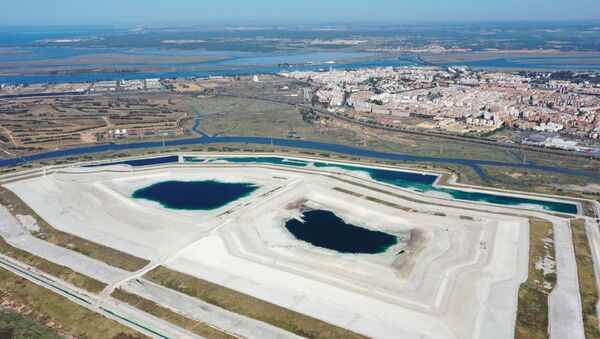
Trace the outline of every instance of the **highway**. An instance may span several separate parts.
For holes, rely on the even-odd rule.
[[[166,324],[146,313],[110,297],[115,288],[125,288],[135,286],[135,282],[144,281],[137,289],[128,291],[171,308],[183,311],[186,316],[235,337],[268,338],[296,338],[294,335],[271,325],[227,311],[215,306],[190,297],[186,298],[179,293],[151,283],[142,279],[144,274],[169,260],[184,248],[206,236],[212,231],[200,231],[173,245],[169,251],[153,260],[143,268],[135,272],[126,272],[92,259],[81,254],[38,239],[20,227],[17,221],[6,208],[0,205],[0,238],[4,238],[10,245],[104,282],[109,283],[99,295],[91,295],[86,291],[75,288],[13,259],[6,256],[2,267],[13,270],[13,272],[51,289],[70,299],[74,298],[81,305],[116,320],[120,319],[122,323],[137,330],[142,326],[152,335],[160,338],[169,337],[180,337],[187,332]],[[223,227],[228,221],[217,227]],[[148,288],[152,292],[147,294]]]

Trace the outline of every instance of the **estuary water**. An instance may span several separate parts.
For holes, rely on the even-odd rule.
[[[44,48],[36,48],[0,49],[0,73],[8,71],[15,73],[24,69],[31,73],[26,75],[0,75],[0,83],[9,84],[34,83],[63,83],[129,79],[198,77],[256,74],[274,74],[286,70],[312,71],[330,67],[337,68],[359,68],[368,67],[407,66],[413,63],[396,58],[377,58],[367,61],[351,61],[354,59],[377,56],[377,53],[357,52],[301,52],[295,51],[281,52],[273,52],[191,51],[116,48],[94,49]],[[179,57],[220,57],[220,59],[194,62],[166,63],[102,63],[102,55],[110,56],[115,54],[137,56],[142,60],[142,56]],[[99,60],[95,64],[71,63],[56,65],[55,60],[89,56]],[[117,72],[113,69],[131,69],[136,67],[149,68],[160,68],[157,70],[145,71]],[[81,70],[74,73],[65,71],[74,68],[99,67],[90,71]],[[35,62],[35,65],[19,66],[20,62]],[[41,70],[49,67],[55,70],[50,74]]]
[[[368,52],[347,52],[325,51],[318,52],[296,51],[252,52],[224,51],[146,49],[116,48],[78,48],[34,47],[0,48],[0,83],[9,84],[34,83],[61,83],[129,79],[198,77],[261,74],[275,74],[284,70],[312,71],[329,68],[340,69],[350,69],[374,67],[399,67],[416,65],[423,66],[423,62],[412,56],[391,57],[387,55]],[[439,66],[466,66],[474,68],[498,68],[531,70],[539,69],[583,71],[584,70],[600,70],[600,56],[596,55],[585,57],[551,56],[541,54],[528,57],[522,57],[473,60],[461,62],[449,62]],[[143,62],[145,56],[176,57],[220,57],[215,60],[171,63]],[[102,55],[128,55],[139,57],[140,63],[102,62]],[[54,61],[78,57],[77,62],[61,64]],[[93,63],[82,63],[81,57],[89,57],[98,60]],[[27,75],[18,75],[21,70],[29,71]],[[43,72],[43,68],[51,68],[52,72]],[[67,72],[75,68],[78,72]],[[12,73],[1,74],[8,71]]]
[[[473,68],[518,69],[544,69],[558,71],[566,70],[579,71],[596,71],[600,70],[600,56],[596,55],[583,57],[571,56],[538,56],[526,57],[500,58],[484,60],[477,60],[462,62],[452,62],[447,65],[454,66],[465,66]]]

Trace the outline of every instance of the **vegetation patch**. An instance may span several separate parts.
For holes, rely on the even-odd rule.
[[[598,323],[598,315],[596,309],[596,304],[598,300],[598,291],[595,278],[594,269],[594,265],[585,226],[585,220],[581,219],[573,219],[571,222],[571,228],[577,264],[580,293],[581,295],[583,319],[586,338],[597,338],[600,333],[600,329]]]
[[[12,246],[5,241],[1,236],[0,239],[0,253],[24,263],[50,275],[74,285],[87,291],[95,293],[100,293],[107,285],[104,283],[75,271],[67,267],[59,265],[25,251]]]
[[[131,293],[126,292],[122,289],[116,289],[111,295],[112,297],[129,304],[145,312],[153,315],[188,331],[203,337],[219,339],[222,338],[235,338],[235,337],[213,327],[175,312],[167,308],[161,306],[152,301]]]
[[[0,309],[0,338],[27,338],[56,339],[61,338],[50,329],[35,319],[21,314],[3,309]]]
[[[147,337],[111,319],[105,317],[73,302],[64,297],[1,268],[0,269],[0,297],[3,307],[8,312],[0,312],[0,333],[12,333],[12,338],[45,338],[72,337],[92,339],[134,339]],[[25,316],[17,315],[16,312],[27,315]]]
[[[553,237],[553,227],[552,223],[545,220],[535,219],[530,219],[530,231],[529,274],[527,281],[521,285],[518,295],[518,303],[515,333],[515,338],[519,339],[532,338],[548,338],[548,297],[550,293],[556,285],[555,262],[555,251]]]

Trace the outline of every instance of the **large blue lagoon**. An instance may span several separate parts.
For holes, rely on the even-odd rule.
[[[312,210],[304,212],[302,217],[303,221],[295,219],[288,220],[285,225],[286,229],[298,239],[309,243],[315,246],[337,251],[341,253],[368,254],[372,254],[383,253],[392,246],[397,244],[398,240],[396,236],[383,232],[375,231],[349,224],[330,211],[322,210]]]
[[[450,195],[452,198],[461,200],[483,202],[501,205],[515,206],[524,205],[533,205],[540,206],[546,210],[555,212],[577,214],[577,206],[573,204],[546,200],[524,198],[507,195],[478,192],[472,192],[455,189],[433,186],[437,176],[390,170],[357,167],[344,165],[314,162],[314,167],[336,167],[352,171],[361,171],[366,172],[375,180],[405,188],[411,188],[419,192],[440,192]]]
[[[382,182],[405,188],[409,188],[421,193],[430,192],[438,192],[446,194],[455,199],[470,201],[483,202],[501,205],[515,206],[524,205],[539,206],[546,210],[554,212],[576,214],[578,210],[576,205],[572,203],[537,199],[532,199],[500,194],[477,192],[471,192],[459,189],[439,187],[434,185],[437,176],[428,174],[424,174],[394,170],[382,169],[316,161],[314,162],[292,159],[288,159],[281,157],[225,157],[209,159],[203,158],[186,157],[185,162],[203,162],[222,161],[240,163],[268,163],[300,167],[307,167],[311,165],[317,168],[338,168],[349,171],[358,171],[366,173],[373,179]]]
[[[133,198],[149,200],[160,203],[163,207],[172,209],[183,210],[213,210],[224,206],[232,202],[249,195],[253,192],[258,189],[257,185],[250,183],[225,183],[212,180],[208,181],[170,181],[160,182],[138,190],[133,193]]]

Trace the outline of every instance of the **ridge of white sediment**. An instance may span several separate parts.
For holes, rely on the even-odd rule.
[[[353,176],[342,170],[239,163],[203,163],[133,168],[121,165],[90,169],[66,168],[49,175],[29,178],[3,185],[14,192],[55,228],[124,252],[150,260],[154,263],[215,283],[370,337],[385,338],[504,338],[513,336],[519,285],[527,279],[529,248],[529,217],[547,215],[545,211],[533,208],[519,210],[518,216],[510,207],[477,204],[446,199],[440,196],[429,196],[379,183],[366,176]],[[381,254],[344,254],[310,245],[297,239],[283,227],[285,221],[300,215],[300,207],[333,211],[348,223],[397,235],[401,242]],[[154,202],[132,198],[132,192],[157,182],[170,180],[192,181],[251,182],[260,187],[252,194],[218,209],[209,211],[169,210]],[[151,292],[160,290],[156,285],[143,289],[130,281],[122,284],[128,291],[137,291],[152,300]],[[168,303],[167,292],[161,291],[154,301]],[[193,301],[185,298],[186,312],[194,308]]]

